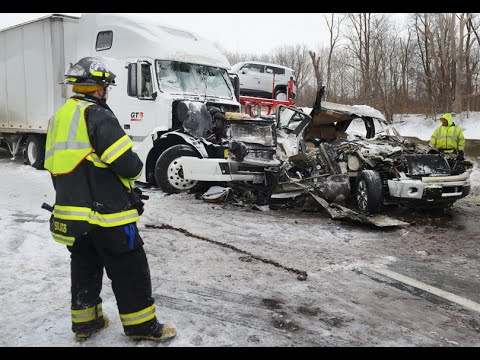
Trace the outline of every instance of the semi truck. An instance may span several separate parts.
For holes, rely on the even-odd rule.
[[[233,74],[229,74],[230,64],[224,55],[208,41],[189,31],[162,24],[152,18],[136,14],[96,14],[90,13],[77,17],[58,14],[53,14],[8,28],[0,31],[0,145],[10,151],[13,157],[24,155],[24,162],[38,169],[43,169],[46,133],[49,119],[72,93],[69,86],[62,84],[66,67],[84,57],[91,56],[102,58],[116,76],[116,86],[111,89],[108,104],[118,119],[120,124],[135,144],[133,150],[139,155],[145,166],[144,170],[138,181],[156,185],[160,182],[172,192],[189,190],[196,182],[184,180],[178,162],[182,155],[187,153],[197,157],[209,157],[208,151],[195,135],[184,131],[182,122],[190,103],[203,104],[207,109],[214,108],[222,112],[236,113],[240,111],[238,80]]]

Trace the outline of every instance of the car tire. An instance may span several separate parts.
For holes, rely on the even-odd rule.
[[[171,147],[164,151],[159,157],[156,162],[155,169],[155,179],[158,185],[163,192],[170,194],[186,192],[191,190],[195,191],[199,183],[198,181],[186,180],[183,177],[182,167],[180,157],[187,156],[200,158],[201,157],[190,145],[180,144]]]
[[[383,207],[383,203],[384,199],[382,185],[382,180],[379,173],[373,170],[362,170],[356,181],[355,198],[357,207],[360,212],[364,214],[371,214],[380,212]]]
[[[40,170],[44,169],[45,147],[45,137],[40,135],[31,135],[27,138],[23,152],[24,160],[24,164],[30,165],[36,169]]]
[[[287,92],[286,94],[285,90],[279,90],[275,92],[275,100],[286,101],[288,100],[287,96]]]

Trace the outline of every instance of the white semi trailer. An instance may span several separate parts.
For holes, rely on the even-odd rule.
[[[197,102],[216,107],[224,112],[238,112],[240,108],[238,100],[238,85],[234,87],[228,73],[230,65],[225,56],[209,42],[188,31],[163,25],[140,14],[131,15],[119,14],[85,14],[79,17],[54,14],[5,29],[0,32],[0,144],[11,152],[13,157],[23,153],[25,162],[39,169],[43,168],[45,137],[49,119],[71,94],[71,87],[61,84],[66,66],[86,56],[102,57],[116,75],[116,86],[112,87],[108,102],[122,126],[135,143],[134,148],[145,164],[145,169],[139,181],[156,184],[160,178],[170,188],[169,192],[184,191],[195,185],[194,181],[184,181],[181,172],[172,170],[172,164],[178,164],[178,159],[187,152],[197,157],[208,157],[208,153],[196,137],[181,131],[171,131],[182,127],[178,109],[180,103]],[[157,161],[168,150],[168,160]]]

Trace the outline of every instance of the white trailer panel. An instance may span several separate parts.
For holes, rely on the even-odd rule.
[[[7,128],[21,128],[25,129],[27,124],[26,119],[26,98],[23,41],[23,27],[17,27],[6,32],[6,52],[7,56],[6,65],[6,82],[8,90],[7,107]]]
[[[26,107],[26,123],[28,129],[37,129],[46,131],[46,125],[50,116],[53,112],[53,93],[52,82],[48,81],[47,74],[51,72],[52,63],[46,61],[51,48],[49,39],[50,31],[48,21],[30,23],[23,28],[25,85]]]
[[[79,19],[54,15],[4,30],[0,34],[0,133],[34,132],[39,134],[46,133],[49,118],[63,104],[67,97],[66,86],[60,84],[64,79],[63,75],[66,67],[66,61],[76,61],[76,39],[75,26]]]
[[[7,118],[7,104],[8,98],[6,78],[6,32],[0,32],[0,133],[8,125]]]

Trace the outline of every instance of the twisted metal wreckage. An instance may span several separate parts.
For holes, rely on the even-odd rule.
[[[182,153],[168,165],[172,170],[167,193],[189,191],[207,201],[252,204],[261,210],[290,206],[305,206],[314,203],[324,209],[335,219],[348,219],[383,227],[409,224],[381,214],[386,205],[398,204],[410,207],[445,208],[469,194],[472,163],[466,160],[456,160],[455,156],[442,153],[426,145],[413,143],[401,137],[394,127],[388,124],[381,113],[367,106],[350,106],[320,101],[324,91],[323,87],[318,90],[314,107],[309,114],[296,107],[279,105],[274,115],[251,117],[245,114],[222,112],[217,108],[194,102],[184,102],[178,109],[183,128],[177,130],[195,138],[197,151]]]

